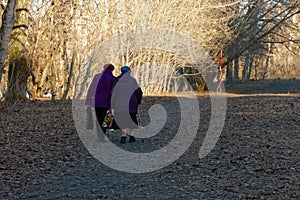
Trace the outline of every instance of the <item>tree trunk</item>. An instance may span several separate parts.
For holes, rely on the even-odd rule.
[[[226,68],[226,79],[227,81],[231,81],[233,79],[232,72],[232,62],[229,62]]]
[[[44,91],[43,92],[43,87],[45,84],[47,77],[47,76],[49,69],[49,64],[47,64],[44,68],[44,69],[41,76],[40,75],[39,80],[36,81],[36,84],[34,81],[34,87],[32,87],[37,89],[32,92],[35,92],[35,96],[40,97],[43,95]],[[46,86],[45,89],[47,89]]]
[[[266,59],[266,62],[264,70],[262,75],[262,79],[265,80],[267,76],[269,66],[269,62],[270,56],[268,55]]]
[[[29,73],[27,62],[27,60],[23,57],[21,57],[14,61],[9,64],[8,79],[8,89],[7,94],[5,100],[12,101],[26,99],[27,85],[27,80]]]
[[[75,60],[75,52],[72,57],[72,59],[70,69],[68,78],[66,88],[63,95],[62,100],[66,100],[67,98],[68,93],[70,89],[71,83],[71,82],[73,75]]]
[[[7,6],[3,14],[2,21],[2,23],[0,31],[0,74],[0,83],[1,83],[3,72],[3,71],[5,64],[5,60],[7,56],[8,52],[8,46],[11,36],[11,32],[14,25],[15,19],[15,15],[16,5],[18,1],[19,0],[8,0]]]
[[[27,56],[28,48],[28,24],[29,9],[28,11],[29,4],[29,0],[19,0],[16,9],[14,26],[12,31],[11,36],[13,42],[10,43],[9,56],[10,57],[9,62],[9,71],[10,75],[8,82],[8,90],[6,100],[13,100],[11,101],[26,99],[27,85],[27,80],[29,76],[30,72],[28,61],[28,54]],[[11,73],[10,70],[14,70]]]
[[[242,73],[242,81],[245,82],[246,80],[248,70],[250,57],[250,51],[249,49],[245,59],[244,67]]]
[[[254,60],[253,56],[250,56],[249,69],[248,73],[247,74],[247,79],[245,80],[249,81],[251,77],[251,75],[253,68],[253,64]]]
[[[258,72],[257,69],[258,71],[258,66],[257,65],[259,64],[257,60],[255,63],[255,68],[254,66],[255,70],[255,80],[258,80]]]
[[[50,87],[51,99],[52,101],[56,100],[58,92],[57,87],[57,73],[55,72],[58,72],[57,67],[57,62],[53,61],[50,65],[51,65],[50,68],[51,71],[50,72],[51,75],[49,79],[50,83]]]
[[[234,80],[239,80],[239,57],[238,57],[234,59]]]

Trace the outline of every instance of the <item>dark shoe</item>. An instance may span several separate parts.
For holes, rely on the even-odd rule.
[[[129,143],[135,142],[136,140],[134,136],[130,136],[129,141]]]
[[[126,136],[122,137],[121,138],[120,144],[121,143],[125,143],[126,141]]]

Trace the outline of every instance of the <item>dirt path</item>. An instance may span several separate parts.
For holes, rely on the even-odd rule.
[[[7,110],[0,113],[0,153],[0,195],[1,199],[300,199],[300,189],[300,95],[290,95],[246,96],[228,97],[226,121],[220,137],[214,149],[203,159],[198,159],[198,152],[210,122],[211,106],[210,97],[199,97],[198,101],[201,108],[201,121],[195,141],[180,159],[160,170],[143,174],[132,174],[114,170],[102,164],[88,152],[77,135],[72,116],[72,107],[71,102],[52,102],[46,101],[28,102],[17,104]],[[142,110],[146,111],[153,105],[158,103],[164,106],[169,113],[166,124],[161,133],[153,137],[145,139],[145,144],[139,140],[135,143],[125,145],[124,149],[136,152],[153,151],[170,142],[176,132],[180,118],[177,99],[170,97],[146,97],[143,102]],[[116,132],[108,136],[118,146],[120,135]],[[143,111],[142,119],[145,125],[149,122],[149,116]]]

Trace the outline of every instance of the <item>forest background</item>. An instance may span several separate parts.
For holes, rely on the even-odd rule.
[[[1,100],[19,100],[28,98],[33,99],[47,97],[53,100],[64,99],[72,99],[76,82],[76,75],[85,67],[94,49],[103,42],[113,37],[126,32],[146,31],[150,29],[169,29],[186,35],[199,43],[205,50],[216,64],[214,67],[217,71],[221,49],[223,53],[222,71],[225,83],[237,81],[247,82],[251,80],[274,79],[300,79],[300,16],[300,0],[294,0],[159,0],[155,1],[123,0],[2,0],[0,10],[2,17],[0,34],[1,38],[0,66]],[[174,54],[153,49],[144,49],[137,51],[132,51],[114,58],[110,61],[118,67],[129,65],[137,71],[144,72],[141,77],[139,73],[135,74],[140,82],[151,83],[157,83],[158,87],[146,85],[142,85],[144,91],[148,94],[154,93],[169,92],[168,82],[164,80],[169,70],[163,70],[154,75],[149,74],[154,70],[147,70],[145,63],[164,63],[176,70],[169,76],[187,75],[191,84],[198,90],[203,90],[201,82],[203,76],[193,63],[188,63]]]

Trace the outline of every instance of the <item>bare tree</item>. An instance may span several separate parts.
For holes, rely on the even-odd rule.
[[[97,67],[91,67],[92,52],[102,43],[127,32],[143,32],[147,34],[147,30],[162,29],[175,31],[189,37],[201,45],[216,62],[219,57],[220,48],[224,50],[224,66],[227,65],[226,79],[236,79],[249,80],[254,71],[259,78],[264,72],[266,76],[271,75],[270,71],[275,70],[273,63],[277,61],[280,53],[278,45],[287,45],[291,51],[297,52],[297,47],[289,43],[293,40],[285,37],[290,42],[281,43],[274,43],[278,41],[283,42],[283,38],[279,32],[287,28],[290,36],[296,33],[291,27],[289,20],[299,13],[299,1],[287,1],[279,0],[275,1],[255,0],[243,1],[226,0],[222,1],[216,0],[205,0],[201,1],[187,0],[183,1],[175,0],[160,1],[114,0],[93,0],[89,1],[77,0],[54,0],[48,1],[30,0],[30,13],[28,29],[28,54],[26,62],[30,68],[29,86],[34,98],[50,93],[53,99],[68,99],[74,93],[75,85],[79,96],[83,95],[86,87],[93,75],[101,70],[101,63],[97,63]],[[128,40],[120,41],[114,45],[123,53],[115,56],[104,51],[104,53],[117,68],[123,65],[129,65],[134,69],[136,77],[149,93],[153,92],[170,91],[170,85],[180,85],[180,79],[184,76],[196,85],[203,87],[196,82],[201,80],[202,64],[188,63],[177,55],[155,49],[145,49],[127,50]],[[288,58],[287,65],[292,66],[295,61],[290,53],[286,53]],[[155,43],[156,38],[152,38],[149,42],[149,47]],[[165,39],[172,39],[172,35],[167,34]],[[287,72],[294,69],[290,67],[285,68]],[[73,75],[78,73],[83,76],[76,77]],[[102,55],[98,55],[100,61]],[[292,37],[297,38],[298,34]]]
[[[220,23],[220,20],[224,22],[233,16],[229,14],[224,15],[225,11],[232,5],[222,4],[217,1],[205,1],[205,3],[192,1],[175,1],[175,0],[155,2],[151,1],[144,1],[142,4],[132,0],[114,1],[103,0],[95,1],[86,1],[75,0],[66,2],[57,1],[53,1],[40,9],[44,12],[38,12],[35,16],[39,15],[33,25],[37,26],[30,35],[37,35],[32,38],[33,43],[31,52],[33,53],[32,69],[33,90],[38,95],[48,89],[52,95],[56,95],[56,98],[61,98],[68,85],[70,85],[69,93],[72,93],[74,80],[70,76],[77,73],[80,67],[90,54],[93,49],[104,41],[127,31],[134,31],[145,30],[149,28],[163,28],[177,31],[185,34],[196,40],[209,51],[212,49],[218,49],[221,45],[221,39],[229,37],[228,30],[225,23]],[[153,60],[168,60],[168,64],[174,69],[179,62],[174,61],[175,57],[162,52],[148,51],[155,54],[153,55],[149,54],[144,56],[135,52],[127,52],[123,55],[116,57],[112,57],[111,61],[119,67],[126,64],[130,65],[134,68],[138,69],[141,64]],[[149,82],[150,72],[148,67],[144,82]],[[168,84],[167,74],[162,74],[164,82],[160,84]],[[126,49],[126,44],[120,40],[119,47]],[[91,71],[86,76],[92,76],[97,71]],[[84,74],[88,72],[83,67],[80,72]],[[70,68],[73,58],[76,64]],[[58,16],[62,14],[67,17],[62,18]],[[218,33],[220,31],[225,32],[225,35]],[[51,21],[55,21],[55,28]],[[83,86],[86,82],[82,81]],[[185,62],[180,64],[184,66]],[[52,51],[55,47],[56,51]]]
[[[264,45],[266,40],[274,38],[274,35],[278,35],[277,40],[285,40],[287,39],[277,34],[280,29],[286,26],[286,23],[294,16],[300,13],[299,7],[299,1],[286,1],[282,0],[276,1],[270,1],[256,0],[254,1],[249,1],[243,11],[247,11],[246,12],[234,25],[234,37],[226,46],[227,61],[222,65],[224,66],[228,64],[232,61],[247,53],[249,49],[253,49],[255,53],[256,52],[263,53],[266,55],[270,55],[269,47]],[[265,66],[266,68],[269,64],[269,60],[267,58],[265,61],[266,65]],[[235,48],[238,44],[239,48]],[[272,42],[271,39],[268,43]]]
[[[4,11],[2,19],[2,23],[0,31],[0,76],[0,85],[2,79],[3,71],[5,64],[5,60],[7,56],[8,52],[8,47],[11,36],[11,32],[14,25],[15,17],[16,3],[17,5],[18,0],[8,0],[6,7]]]

